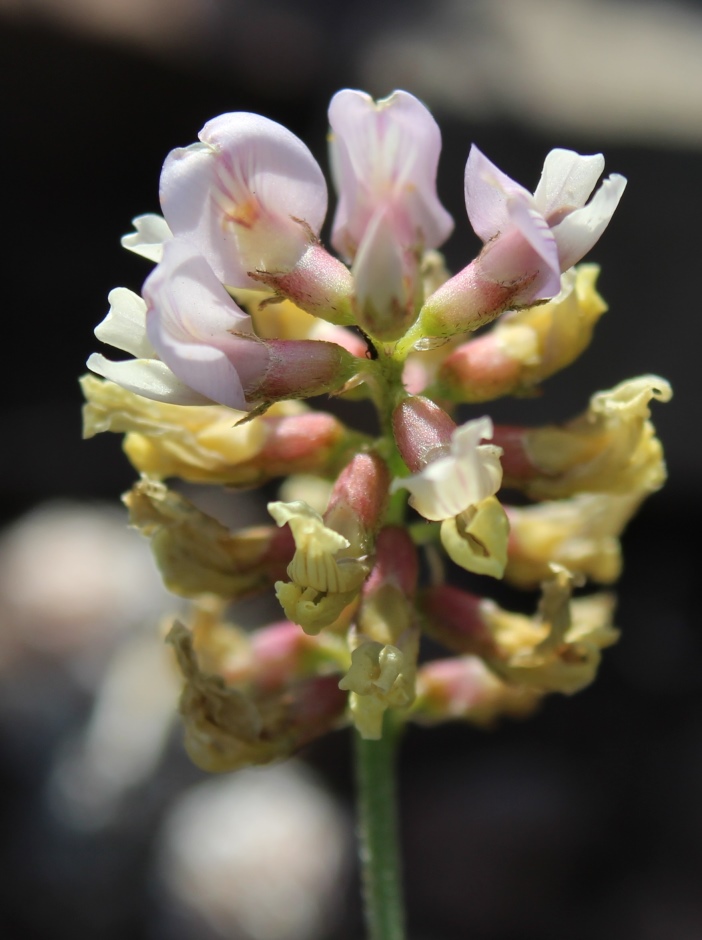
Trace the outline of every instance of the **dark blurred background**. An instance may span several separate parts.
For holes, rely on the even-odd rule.
[[[695,487],[702,471],[698,408],[702,327],[698,284],[702,188],[702,3],[653,0],[453,0],[334,3],[300,0],[0,0],[0,175],[5,236],[3,290],[6,361],[1,373],[0,517],[6,528],[0,544],[0,833],[0,937],[182,940],[213,936],[249,940],[353,940],[362,936],[348,841],[352,789],[348,734],[342,732],[313,747],[274,800],[282,819],[248,842],[235,822],[250,791],[234,777],[211,782],[187,763],[170,721],[176,690],[163,670],[155,622],[167,606],[144,545],[125,531],[118,498],[135,477],[113,435],[81,442],[78,385],[112,286],[139,288],[150,266],[118,245],[133,216],[156,210],[160,164],[170,148],[192,142],[208,117],[229,110],[256,110],[287,125],[307,143],[326,169],[326,106],[335,89],[356,86],[380,97],[402,87],[424,99],[441,125],[444,142],[438,188],[457,225],[445,251],[454,271],[476,251],[463,206],[462,174],[471,141],[528,188],[535,185],[544,156],[554,145],[606,154],[608,170],[626,174],[630,184],[611,225],[588,259],[602,264],[599,288],[610,305],[590,349],[575,366],[547,383],[543,399],[496,405],[494,416],[532,423],[564,419],[584,409],[590,394],[644,371],[672,381],[675,399],[652,409],[668,458],[670,481],[645,507],[624,536],[626,567],[619,591],[620,645],[606,653],[598,683],[572,699],[552,698],[535,718],[487,733],[460,726],[409,732],[402,753],[403,826],[411,940],[621,940],[701,939],[702,642],[693,599],[701,505]],[[310,910],[295,913],[296,894],[270,858],[301,872],[311,856],[324,863],[306,873]],[[325,828],[306,820],[297,797],[327,812]],[[277,922],[256,913],[274,907],[289,913]],[[258,898],[251,913],[237,908],[243,894]],[[259,871],[260,897],[245,881]]]

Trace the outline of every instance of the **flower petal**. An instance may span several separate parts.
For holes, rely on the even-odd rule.
[[[626,187],[626,179],[618,174],[613,174],[605,180],[591,201],[585,206],[570,213],[557,225],[552,230],[557,243],[561,269],[565,270],[578,262],[597,242],[608,225]]]
[[[87,366],[94,372],[138,395],[154,400],[177,405],[197,405],[212,404],[211,400],[183,383],[173,373],[164,362],[153,359],[133,359],[116,362],[108,360],[102,354],[92,353],[87,362]]]
[[[161,260],[163,244],[172,237],[172,233],[164,218],[156,214],[145,214],[132,219],[136,231],[125,235],[121,239],[121,245],[131,251],[157,263]]]
[[[425,518],[432,521],[439,521],[454,517],[468,508],[495,494],[501,484],[502,470],[500,462],[501,448],[491,445],[479,445],[480,439],[492,437],[493,427],[490,417],[483,417],[466,423],[452,432],[451,453],[434,460],[417,473],[393,482],[391,491],[406,487],[411,493],[411,505]]]
[[[222,282],[234,287],[258,287],[247,272],[258,270],[273,272],[288,271],[294,266],[310,242],[310,232],[318,234],[326,212],[327,192],[323,174],[308,148],[292,133],[280,125],[261,116],[244,112],[222,114],[208,122],[200,132],[200,144],[172,151],[166,159],[161,176],[160,193],[164,215],[176,235],[186,237],[196,245]]]
[[[508,199],[508,210],[510,221],[526,243],[520,250],[517,240],[505,238],[504,252],[511,257],[511,277],[515,278],[520,274],[531,274],[534,278],[530,286],[530,300],[550,298],[559,293],[561,273],[557,244],[553,233],[543,216],[520,196],[513,196]],[[533,250],[537,258],[531,257],[527,245]]]
[[[558,148],[550,151],[545,160],[541,176],[534,195],[535,202],[539,210],[551,225],[556,224],[560,216],[585,205],[604,169],[605,162],[602,154],[584,156],[573,151]]]
[[[466,206],[470,222],[477,235],[486,243],[509,227],[510,220],[507,204],[509,196],[525,197],[529,205],[534,199],[528,191],[505,174],[482,153],[474,144],[470,151],[466,166],[464,183]]]
[[[244,389],[258,384],[269,365],[267,347],[252,334],[251,318],[239,309],[220,284],[202,256],[198,254],[193,246],[179,239],[175,239],[165,244],[163,260],[145,282],[143,291],[147,306],[147,334],[159,356],[182,381],[210,399],[238,410],[250,410],[250,403],[246,402]]]
[[[129,353],[138,359],[156,358],[155,352],[146,335],[146,303],[141,297],[128,289],[119,287],[112,290],[108,296],[111,306],[105,318],[94,330],[95,336],[102,342]]]
[[[330,145],[331,163],[339,200],[333,226],[332,244],[349,259],[353,258],[372,218],[382,204],[391,207],[396,237],[403,247],[417,244],[424,250],[436,247],[448,237],[453,227],[453,221],[436,196],[436,177],[441,144],[440,130],[427,108],[415,96],[403,91],[396,91],[388,97],[377,102],[363,92],[347,89],[337,93],[330,103],[329,118],[333,133]]]
[[[370,221],[355,257],[352,270],[355,283],[355,302],[359,326],[370,335],[388,340],[397,338],[406,332],[409,318],[415,314],[409,293],[417,267],[415,262],[413,271],[408,267],[412,259],[408,259],[394,236],[393,228],[387,210],[380,208]]]

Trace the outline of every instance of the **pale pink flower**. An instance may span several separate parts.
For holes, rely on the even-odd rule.
[[[395,237],[402,247],[416,246],[420,249],[436,248],[447,238],[453,227],[453,220],[439,202],[436,192],[436,178],[441,141],[438,125],[424,105],[411,94],[400,90],[377,102],[363,92],[347,89],[338,92],[332,99],[328,113],[332,131],[330,151],[333,174],[339,195],[339,200],[333,224],[332,243],[339,252],[350,260],[354,258],[377,212],[389,215]]]
[[[137,356],[135,360],[114,363],[95,353],[87,364],[94,371],[144,397],[179,404],[201,404],[213,401],[246,412],[256,403],[316,394],[342,384],[353,369],[354,358],[334,342],[283,340],[262,341],[254,334],[251,318],[236,305],[194,245],[175,237],[164,244],[162,261],[147,279],[143,287],[144,300],[129,292],[111,312],[96,331],[98,338]]]
[[[478,257],[429,296],[420,314],[417,336],[448,336],[477,329],[506,311],[556,296],[561,288],[561,274],[580,260],[600,238],[615,211],[626,184],[625,177],[614,174],[604,181],[591,200],[587,201],[604,167],[603,155],[582,156],[572,151],[557,149],[551,151],[546,158],[540,181],[533,195],[501,171],[473,145],[466,165],[465,178],[466,205],[471,224],[485,245]]]
[[[530,301],[553,297],[560,291],[560,275],[577,262],[595,245],[609,223],[626,185],[626,179],[616,173],[606,179],[592,199],[587,202],[604,168],[604,157],[600,154],[585,156],[563,149],[554,149],[547,155],[539,183],[533,195],[497,168],[477,147],[472,146],[465,170],[465,191],[466,205],[471,225],[486,245],[481,261],[481,273],[501,283],[519,280],[526,283]]]
[[[205,124],[199,135],[200,143],[172,151],[165,161],[160,180],[160,198],[165,219],[175,236],[186,238],[196,246],[222,283],[239,288],[259,286],[249,272],[286,272],[295,267],[319,232],[327,210],[327,187],[321,170],[307,147],[291,132],[277,123],[259,115],[243,112],[222,114]]]

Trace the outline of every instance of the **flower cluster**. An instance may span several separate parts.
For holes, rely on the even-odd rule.
[[[479,412],[461,423],[457,408],[532,391],[586,349],[605,304],[596,292],[597,266],[578,263],[603,234],[626,185],[615,173],[594,192],[604,158],[553,149],[533,195],[471,147],[464,175],[468,219],[485,246],[461,271],[450,277],[437,250],[453,230],[453,220],[436,195],[436,177],[441,144],[439,127],[421,101],[401,90],[378,102],[355,90],[336,93],[329,108],[330,159],[337,197],[329,252],[318,239],[328,209],[326,180],[310,151],[292,132],[257,114],[229,112],[206,123],[196,143],[169,153],[160,178],[161,215],[140,216],[122,244],[155,263],[140,295],[117,287],[96,337],[133,357],[115,361],[95,352],[84,380],[86,437],[108,429],[125,435],[125,451],[142,478],[125,498],[132,524],[149,537],[168,588],[193,602],[190,624],[176,624],[169,635],[185,684],[181,704],[189,753],[201,766],[215,771],[274,760],[349,719],[367,739],[381,737],[385,711],[426,723],[455,717],[485,725],[501,715],[529,713],[546,692],[573,693],[593,681],[602,649],[616,640],[611,593],[573,592],[588,583],[611,584],[620,571],[619,535],[643,499],[665,481],[662,451],[649,419],[651,399],[669,400],[671,387],[657,376],[641,376],[594,395],[584,413],[562,426],[498,426]],[[231,531],[163,482],[168,479],[245,488],[285,478],[268,525]],[[486,597],[456,585],[459,570],[542,591],[533,616],[508,612]],[[265,591],[276,592],[283,620],[249,633],[227,622],[231,603]],[[303,402],[320,395],[373,402],[380,431],[369,434]],[[418,655],[422,633],[446,648],[446,657],[427,661]]]

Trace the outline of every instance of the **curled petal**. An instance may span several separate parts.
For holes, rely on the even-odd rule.
[[[642,494],[634,492],[622,495],[603,493],[583,493],[570,498],[507,509],[510,525],[509,557],[505,577],[508,582],[527,589],[532,588],[548,576],[550,563],[562,565],[575,574],[582,575],[601,583],[613,583],[621,574],[622,563],[619,537],[626,525],[637,510],[642,500]]]
[[[269,526],[254,527],[232,533],[218,521],[202,512],[185,498],[152,479],[142,479],[122,498],[129,510],[130,524],[151,540],[151,548],[168,591],[184,597],[214,595],[229,601],[259,593],[271,587],[283,574],[294,550],[289,531]]]
[[[647,375],[623,382],[614,388],[592,396],[589,407],[585,412],[565,425],[530,429],[523,436],[523,451],[532,467],[533,479],[519,484],[531,499],[557,499],[583,492],[601,492],[623,495],[637,493],[642,497],[660,488],[667,476],[662,448],[650,419],[650,404],[652,400],[667,402],[672,396],[672,389],[667,381],[657,376]]]
[[[427,249],[436,247],[447,238],[454,226],[451,217],[441,205],[436,194],[436,177],[441,141],[438,125],[424,105],[408,92],[398,91],[377,102],[364,92],[346,89],[336,94],[330,103],[329,118],[332,129],[330,154],[339,200],[333,226],[332,243],[337,250],[348,258],[353,258],[375,212],[381,204],[391,208],[396,239],[404,246],[415,244]]]
[[[552,229],[558,248],[561,270],[566,270],[582,258],[597,242],[609,223],[626,187],[626,179],[618,174],[612,174],[602,185],[593,198],[587,205],[565,216],[561,222]]]
[[[133,219],[132,222],[135,228],[134,232],[124,235],[121,239],[122,246],[131,251],[157,263],[161,261],[163,250],[163,244],[172,237],[172,233],[164,218],[156,214],[144,214]]]
[[[138,359],[155,358],[156,354],[146,334],[146,303],[140,296],[125,288],[114,288],[107,297],[111,305],[105,318],[94,330],[96,337],[102,342],[129,353]]]
[[[441,527],[441,541],[449,557],[458,565],[471,572],[502,578],[507,562],[507,551],[509,524],[505,511],[496,497],[491,496],[454,517],[443,521]]]
[[[160,195],[164,216],[176,235],[188,238],[207,259],[220,281],[234,287],[257,287],[256,282],[248,276],[251,271],[281,272],[292,269],[320,229],[326,212],[327,192],[322,172],[309,150],[294,134],[275,122],[255,114],[236,112],[221,115],[208,122],[199,133],[201,143],[172,151],[165,162],[161,177]]]
[[[616,642],[619,633],[613,625],[614,597],[608,594],[595,594],[571,600],[572,589],[578,583],[566,569],[552,564],[550,578],[542,582],[542,596],[536,616],[530,617],[504,610],[492,602],[483,603],[482,615],[495,640],[499,652],[486,660],[495,673],[509,682],[541,692],[558,692],[569,695],[581,690],[594,680],[601,658],[601,650]]]

